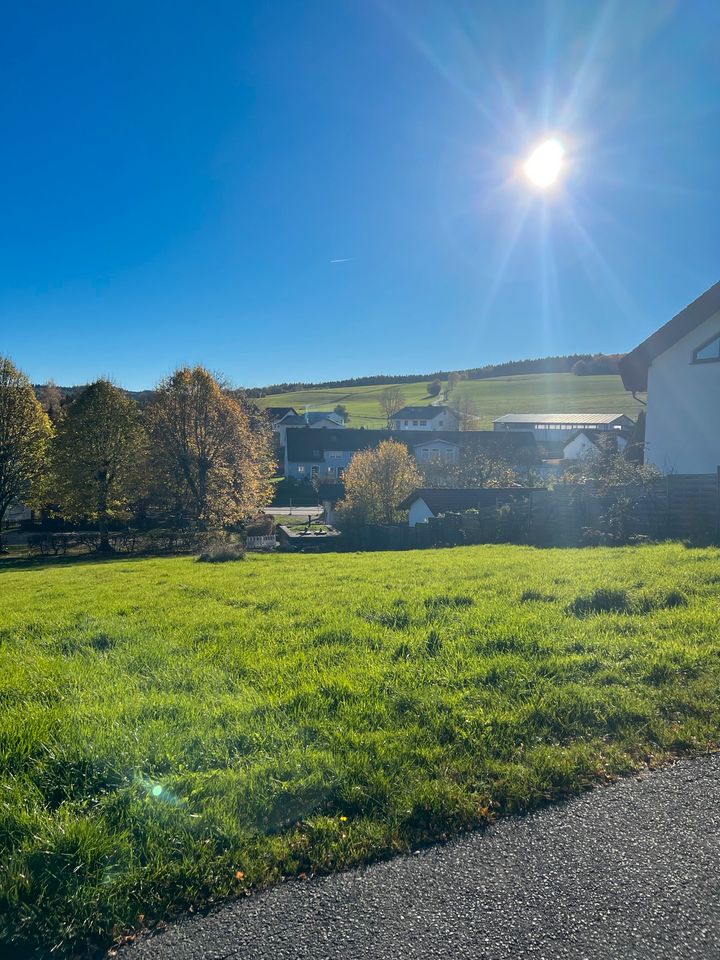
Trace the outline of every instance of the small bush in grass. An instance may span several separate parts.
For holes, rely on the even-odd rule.
[[[224,541],[212,541],[206,545],[205,549],[198,557],[198,562],[213,563],[222,563],[231,561],[244,560],[246,554],[244,546],[239,543],[232,543]]]
[[[599,588],[589,594],[579,596],[568,606],[568,611],[578,617],[585,617],[593,614],[608,613],[632,613],[632,604],[627,591],[623,589]]]
[[[557,599],[555,595],[549,594],[545,594],[540,591],[532,589],[527,589],[522,594],[520,598],[522,602],[531,602],[535,601],[540,602],[552,602]]]
[[[441,595],[433,597],[425,598],[424,605],[428,610],[436,610],[444,608],[464,607],[472,605],[474,602],[472,597],[464,595],[453,596],[447,595]]]

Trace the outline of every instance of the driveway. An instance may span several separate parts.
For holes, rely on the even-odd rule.
[[[275,516],[294,516],[305,519],[309,516],[316,517],[320,515],[323,511],[322,506],[307,506],[305,507],[269,507],[263,508],[263,512],[268,515]]]
[[[503,820],[487,831],[363,869],[305,882],[293,881],[220,909],[205,917],[188,918],[119,951],[123,960],[301,960],[385,960],[433,960],[499,960],[572,958],[576,960],[649,960],[720,958],[720,756],[712,755],[633,778],[522,818]]]

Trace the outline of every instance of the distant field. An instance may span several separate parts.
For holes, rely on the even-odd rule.
[[[461,382],[457,396],[470,396],[477,406],[480,419],[477,423],[478,429],[491,429],[493,419],[508,413],[571,413],[624,413],[636,419],[641,406],[624,388],[619,376],[595,376],[579,377],[569,373],[557,374],[534,374]],[[349,408],[352,426],[382,427],[386,424],[379,405],[379,398],[386,385],[328,390],[318,389],[268,396],[258,401],[262,406],[292,405],[301,412],[305,409],[331,409],[340,402]],[[408,404],[426,404],[433,399],[427,395],[427,381],[399,385],[406,397]]]
[[[663,545],[620,549],[552,550],[499,546],[378,554],[253,556],[241,563],[209,567],[186,557],[0,565],[0,956],[13,939],[23,956],[79,957],[85,945],[108,946],[115,933],[295,875],[327,871],[392,853],[560,797],[679,752],[704,751],[720,739],[720,639],[716,625],[720,552]]]

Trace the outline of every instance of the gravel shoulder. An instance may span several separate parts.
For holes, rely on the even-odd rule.
[[[515,958],[597,960],[720,958],[720,755],[711,755],[631,778],[524,817],[503,820],[486,831],[369,867],[314,880],[288,882],[256,896],[231,903],[206,916],[184,918],[158,934],[129,943],[117,953],[124,960],[301,960],[357,960],[361,958],[511,960]]]

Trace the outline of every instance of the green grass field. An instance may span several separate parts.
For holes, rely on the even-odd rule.
[[[0,565],[0,913],[3,939],[21,952],[69,956],[192,905],[204,904],[290,876],[334,869],[401,850],[561,797],[673,754],[713,749],[720,733],[720,637],[716,625],[720,551],[663,545],[620,549],[552,550],[499,546],[386,554],[252,556],[242,562],[213,567],[186,558],[67,561]]]
[[[470,396],[476,405],[480,419],[476,422],[479,429],[492,429],[492,420],[507,413],[567,413],[571,412],[624,413],[636,419],[641,406],[624,388],[619,376],[594,376],[580,377],[573,374],[530,374],[510,377],[461,382],[457,396]],[[350,413],[352,426],[382,427],[386,424],[379,405],[379,398],[386,385],[328,390],[316,389],[268,396],[258,401],[261,406],[292,405],[301,413],[306,409],[331,409],[338,403],[345,403]],[[427,404],[432,400],[427,393],[427,381],[399,385],[409,404]]]

